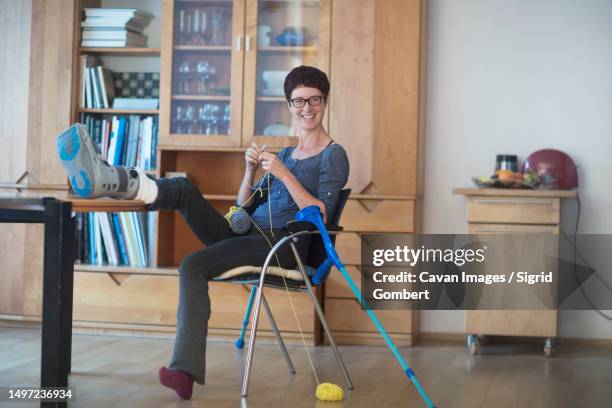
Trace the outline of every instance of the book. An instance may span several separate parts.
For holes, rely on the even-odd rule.
[[[80,213],[82,218],[83,226],[81,237],[82,241],[82,263],[91,263],[90,259],[89,232],[89,220],[88,213]]]
[[[86,19],[94,19],[117,18],[122,18],[135,19],[141,21],[149,21],[155,16],[143,10],[135,8],[84,8]]]
[[[139,262],[139,266],[146,267],[147,263],[147,258],[145,249],[144,232],[142,224],[140,218],[137,213],[131,212],[130,214],[132,221],[134,234],[136,239],[135,240],[137,247],[137,251]]]
[[[125,140],[126,118],[124,117],[119,117],[118,120],[116,143],[112,164],[116,166],[121,165],[123,157],[123,152]]]
[[[81,85],[80,106],[85,108],[86,107],[91,107],[91,101],[88,101],[88,86],[91,86],[88,82],[89,78],[87,69],[97,65],[99,65],[99,59],[93,55],[81,55],[80,60],[81,69],[82,77]]]
[[[75,238],[74,243],[75,263],[81,263],[83,258],[82,257],[82,242],[81,238],[83,229],[82,213],[76,213],[74,218],[75,222]]]
[[[109,218],[107,213],[102,212],[95,213],[99,223],[106,252],[109,264],[114,265],[118,265],[119,261],[118,252],[115,240],[113,236]]]
[[[115,96],[114,91],[112,79],[112,71],[100,65],[96,67],[97,69],[97,78],[100,82],[100,89],[102,94],[103,106],[105,108],[110,108],[112,102]]]
[[[93,89],[91,86],[90,72],[90,68],[85,68],[83,72],[83,80],[85,88],[85,103],[84,107],[87,108],[92,108],[93,106]]]
[[[80,24],[83,29],[93,30],[100,29],[124,29],[141,34],[144,29],[144,25],[135,21],[126,21],[121,19],[115,20],[102,19],[96,20],[88,19]]]
[[[113,108],[118,109],[157,109],[159,105],[159,100],[156,98],[115,98],[113,102]]]
[[[92,106],[90,107],[96,108],[100,108],[100,101],[99,90],[97,82],[98,82],[96,77],[97,77],[95,68],[91,67],[93,68],[88,68],[89,74],[89,78],[91,83],[92,95]]]
[[[142,261],[140,254],[136,227],[133,216],[133,213],[121,213],[126,215],[124,217],[126,225],[126,234],[128,245],[128,252],[130,255],[131,265],[137,267],[142,267],[146,266]]]
[[[101,47],[107,47],[111,48],[122,47],[146,47],[146,40],[137,40],[131,39],[129,40],[83,40],[81,44],[82,47],[88,47],[92,48]]]
[[[141,136],[141,142],[139,148],[139,158],[138,162],[142,168],[146,170],[151,168],[151,155],[152,129],[152,125],[153,117],[147,117],[142,121]]]
[[[155,254],[155,246],[157,226],[157,222],[158,212],[152,212],[146,212],[147,224],[147,238],[149,259],[148,266],[152,267],[156,266],[153,257],[154,252]]]
[[[138,266],[137,256],[134,250],[133,234],[131,232],[131,228],[128,213],[124,212],[119,213],[119,218],[122,232],[123,230],[126,246],[126,248],[129,260],[129,266]]]
[[[119,252],[121,264],[125,265],[129,265],[129,259],[127,253],[126,245],[124,236],[122,231],[119,217],[117,213],[111,213],[111,217],[116,238],[117,238],[117,245]]]
[[[100,227],[100,224],[97,217],[94,215],[97,213],[91,213],[91,223],[93,227],[93,235],[94,255],[95,253],[94,260],[93,264],[103,265],[103,258],[102,239]]]
[[[127,153],[125,162],[125,166],[133,167],[138,165],[137,160],[137,151],[139,142],[140,124],[140,117],[136,115],[132,115],[129,117],[130,127],[129,137],[127,145]]]
[[[137,43],[141,43],[146,44],[147,37],[141,34],[135,33],[128,30],[84,30],[82,36],[82,40],[114,40],[131,41]]]

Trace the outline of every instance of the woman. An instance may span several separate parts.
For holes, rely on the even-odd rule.
[[[178,210],[198,237],[207,247],[186,257],[179,267],[180,287],[175,346],[169,366],[160,368],[159,377],[162,384],[175,390],[181,399],[191,398],[194,381],[203,385],[205,378],[205,351],[208,320],[210,316],[210,303],[207,281],[234,267],[246,265],[262,265],[270,248],[268,241],[256,227],[244,236],[234,233],[222,215],[216,211],[189,180],[182,178],[153,180],[147,177],[142,170],[111,166],[99,159],[82,126],[76,125],[58,137],[58,151],[69,176],[72,187],[78,195],[91,198],[106,196],[145,201],[148,210]],[[329,97],[329,83],[326,74],[314,67],[300,66],[292,70],[285,79],[284,88],[287,103],[294,120],[299,141],[297,147],[284,148],[277,156],[265,151],[254,143],[245,151],[245,172],[238,194],[237,205],[243,207],[272,243],[283,236],[283,228],[302,207],[318,205],[325,220],[332,216],[340,193],[348,178],[348,160],[344,149],[330,138],[322,124]],[[281,266],[291,268],[297,264],[289,248],[285,246],[277,253]],[[309,240],[301,239],[298,243],[298,251],[304,255],[308,250]],[[267,174],[254,186],[254,177],[260,166]],[[253,194],[259,187],[263,194]]]

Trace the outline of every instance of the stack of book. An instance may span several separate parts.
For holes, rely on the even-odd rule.
[[[113,213],[95,212],[97,213],[76,213],[76,245],[77,263],[100,265],[106,264],[115,265],[123,265],[135,267],[148,267],[153,266],[156,218],[157,214],[153,212],[145,213],[135,213],[131,212]]]
[[[81,106],[85,108],[101,108],[106,109],[111,107],[115,96],[112,75],[112,71],[107,68],[103,67],[95,57],[88,55],[81,55],[82,78],[81,97]]]
[[[147,43],[147,38],[143,33],[144,28],[148,25],[153,17],[151,14],[135,8],[85,8],[86,19],[81,24],[83,30],[81,47],[146,47]]]
[[[88,130],[91,139],[102,158],[112,165],[116,166],[139,167],[145,170],[153,170],[156,166],[157,145],[158,137],[158,116],[142,116],[138,115],[103,117],[96,115],[84,114],[80,120]]]

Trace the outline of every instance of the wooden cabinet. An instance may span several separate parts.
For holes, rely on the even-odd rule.
[[[455,189],[453,193],[467,196],[467,217],[469,234],[548,234],[559,235],[561,218],[560,210],[562,198],[576,197],[576,192],[571,191],[480,189]],[[474,335],[530,336],[547,338],[545,345],[545,352],[548,357],[552,351],[552,339],[557,336],[557,327],[558,315],[556,310],[468,310],[465,314],[465,332],[469,335],[468,344],[472,352],[478,352],[478,339]],[[559,252],[557,246],[546,252],[553,256]],[[516,253],[520,253],[518,247]]]
[[[203,149],[214,147],[248,147],[252,141],[272,147],[284,147],[295,143],[296,139],[283,89],[283,82],[287,72],[297,65],[315,65],[326,72],[329,67],[331,0],[278,1],[260,0],[198,1],[164,0],[164,22],[162,52],[162,111],[160,147],[164,148]]]
[[[333,139],[345,147],[351,167],[348,185],[353,191],[341,221],[347,232],[338,241],[340,253],[356,282],[360,282],[360,234],[370,232],[420,233],[423,147],[421,132],[423,0],[157,0],[161,6],[161,47],[138,49],[80,49],[80,25],[83,7],[107,6],[100,0],[34,2],[32,28],[33,46],[31,67],[30,115],[28,131],[28,171],[41,181],[67,189],[65,173],[54,154],[55,136],[88,109],[79,108],[80,54],[151,57],[160,57],[160,88],[158,166],[155,174],[163,177],[168,172],[184,172],[222,214],[234,203],[244,169],[244,150],[252,141],[268,145],[271,152],[296,143],[288,108],[278,79],[297,64],[314,65],[328,73],[332,85],[325,125]],[[159,212],[153,267],[141,268],[77,265],[75,279],[75,326],[95,330],[122,330],[144,332],[173,332],[175,321],[175,308],[178,301],[177,267],[186,255],[203,247],[177,212]],[[383,344],[379,334],[361,310],[337,270],[320,292],[332,331],[340,343]],[[2,290],[1,311],[38,318],[41,268],[36,253],[30,256],[30,227],[21,227],[16,236],[20,255],[4,262],[15,272],[13,290]],[[211,336],[232,338],[238,334],[248,296],[243,288],[225,284],[212,284],[213,312],[210,325]],[[377,311],[390,334],[401,345],[412,344],[418,331],[416,311]],[[281,329],[288,338],[296,338],[295,324],[285,292],[271,290],[267,296]],[[311,304],[305,296],[294,294],[306,338],[312,342],[321,341]],[[120,7],[144,7],[141,2],[126,3]],[[94,111],[101,114],[129,114],[134,112]],[[262,335],[272,337],[264,323]],[[74,23],[66,30],[66,21]]]

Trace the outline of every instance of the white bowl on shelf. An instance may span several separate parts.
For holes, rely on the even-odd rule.
[[[285,124],[280,122],[276,122],[267,126],[266,127],[263,132],[264,137],[265,136],[270,136],[279,137],[286,136],[288,135],[290,131],[290,127],[289,126]]]
[[[270,70],[266,71],[262,71],[262,79],[267,82],[271,81],[274,82],[279,82],[279,81],[284,83],[284,81],[288,73],[288,71],[275,70]]]
[[[265,96],[284,96],[284,89],[280,88],[264,88],[261,92],[262,95]]]

